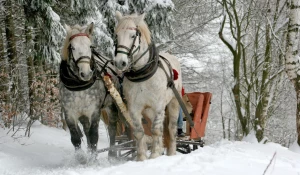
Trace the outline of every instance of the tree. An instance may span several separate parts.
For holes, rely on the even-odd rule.
[[[62,1],[48,0],[6,0],[0,2],[0,38],[1,72],[0,70],[1,84],[0,90],[1,100],[1,107],[4,111],[1,116],[15,116],[15,114],[26,114],[30,117],[29,126],[36,120],[40,120],[43,124],[49,124],[48,118],[57,118],[57,111],[60,111],[57,91],[58,81],[57,72],[60,59],[60,52],[65,33],[63,24],[75,25],[76,24],[84,25],[94,21],[95,25],[94,42],[96,49],[101,51],[107,55],[112,56],[114,52],[114,42],[115,11],[118,10],[128,13],[139,12],[149,12],[149,22],[156,22],[149,26],[153,30],[155,38],[155,32],[160,33],[165,32],[164,27],[170,27],[170,23],[171,15],[165,15],[165,13],[170,13],[172,9],[172,1],[125,1],[122,3],[116,0],[101,1],[95,0],[90,1],[80,0],[75,1],[71,0]],[[29,103],[29,108],[18,106]],[[12,9],[17,9],[18,13],[13,15]],[[151,15],[152,13],[159,14],[160,18]],[[14,105],[15,108],[7,108],[6,105]],[[165,22],[158,22],[163,19]],[[1,30],[6,30],[2,34]],[[161,9],[169,9],[166,11]],[[2,97],[7,97],[6,100]]]
[[[297,142],[300,147],[300,77],[299,50],[299,33],[300,19],[299,15],[300,11],[300,0],[291,0],[289,6],[289,15],[288,13],[289,20],[287,38],[286,48],[285,63],[285,70],[287,73],[289,80],[293,83],[295,91],[296,91],[297,102],[296,121],[296,126],[298,135]]]
[[[285,7],[285,1],[278,0],[268,1],[253,0],[238,2],[235,0],[221,0],[220,3],[223,7],[226,14],[223,19],[219,33],[219,37],[228,48],[232,54],[233,58],[233,75],[234,79],[232,91],[236,109],[236,113],[241,125],[242,135],[248,135],[251,129],[255,130],[256,136],[259,141],[263,139],[266,122],[273,113],[272,109],[277,105],[276,100],[278,93],[278,88],[282,79],[281,75],[283,70],[280,66],[282,59],[283,49],[272,49],[276,47],[282,48],[283,43],[280,42],[284,35],[283,30],[285,25],[280,20],[283,15],[283,10]],[[226,17],[228,17],[229,30],[231,38],[228,38],[223,34],[226,22]]]
[[[204,1],[192,0],[188,1],[182,0],[174,0],[175,8],[176,6],[174,15],[176,19],[173,23],[174,29],[174,36],[172,41],[166,42],[166,44],[173,54],[185,54],[187,53],[196,55],[196,54],[200,55],[206,52],[204,51],[215,42],[212,40],[207,40],[206,35],[214,35],[212,31],[215,26],[211,24],[213,24],[216,19],[220,17],[221,13],[221,9],[215,0],[208,0]]]

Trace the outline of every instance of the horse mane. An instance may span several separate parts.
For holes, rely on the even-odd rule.
[[[63,61],[67,61],[69,55],[69,51],[68,48],[70,44],[70,37],[75,34],[79,33],[83,33],[81,32],[83,31],[88,27],[86,26],[81,26],[77,24],[73,26],[70,26],[71,30],[66,32],[68,33],[67,34],[62,48],[61,57]],[[90,38],[91,40],[91,35]]]
[[[151,33],[149,29],[147,24],[146,24],[144,20],[142,20],[137,26],[138,29],[141,33],[141,39],[147,42],[147,44],[150,44],[151,42]],[[129,27],[129,21],[133,21],[136,25],[135,20],[136,17],[137,19],[137,14],[133,14],[131,15],[125,16],[120,19],[116,28],[115,33],[117,33],[121,30]]]

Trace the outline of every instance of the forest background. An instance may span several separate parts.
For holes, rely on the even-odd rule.
[[[288,52],[291,22],[289,15],[296,6],[292,4],[297,0],[205,0],[172,0],[69,0],[0,0],[0,127],[7,128],[10,133],[23,132],[25,136],[30,136],[30,127],[36,119],[45,125],[59,128],[63,127],[62,117],[59,99],[59,78],[58,68],[61,60],[60,51],[66,32],[63,24],[73,25],[77,24],[84,25],[95,22],[94,41],[95,49],[113,59],[115,37],[114,32],[115,22],[115,10],[120,11],[125,14],[138,13],[146,13],[146,21],[152,33],[153,40],[161,51],[167,51],[177,56],[182,64],[183,76],[183,82],[186,92],[198,91],[205,92],[211,92],[213,96],[205,137],[206,143],[213,143],[223,138],[230,140],[240,140],[249,133],[253,132],[259,142],[272,141],[288,147],[297,139],[297,124],[299,120],[297,116],[297,86],[286,73],[286,56]]]

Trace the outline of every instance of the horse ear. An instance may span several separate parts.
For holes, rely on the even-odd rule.
[[[142,14],[136,17],[134,21],[137,26],[143,21],[145,17],[145,13]]]
[[[89,35],[91,35],[93,33],[94,23],[93,22],[85,29],[85,33]]]
[[[69,26],[70,25],[64,24],[64,28],[66,29],[67,33],[70,31],[71,31],[71,27]]]
[[[121,20],[123,16],[122,15],[119,11],[116,11],[116,14],[115,14],[118,21],[120,21]]]

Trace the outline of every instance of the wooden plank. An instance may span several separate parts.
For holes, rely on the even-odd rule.
[[[204,97],[204,95],[200,94],[199,93],[197,105],[195,109],[193,119],[194,125],[194,129],[191,129],[190,138],[192,139],[196,139],[200,137],[203,137],[204,135],[204,133],[200,133],[201,129],[200,126],[201,128],[201,121],[203,109]]]
[[[203,137],[205,136],[205,130],[208,116],[212,94],[208,92],[203,93],[201,92],[193,92],[191,93],[187,93],[188,97],[190,101],[193,106],[193,121],[195,124],[194,129],[195,127],[196,131],[190,129],[188,122],[187,122],[186,126],[187,128],[187,132],[186,130],[187,135],[190,135],[190,138],[195,140],[199,139],[198,136]]]

